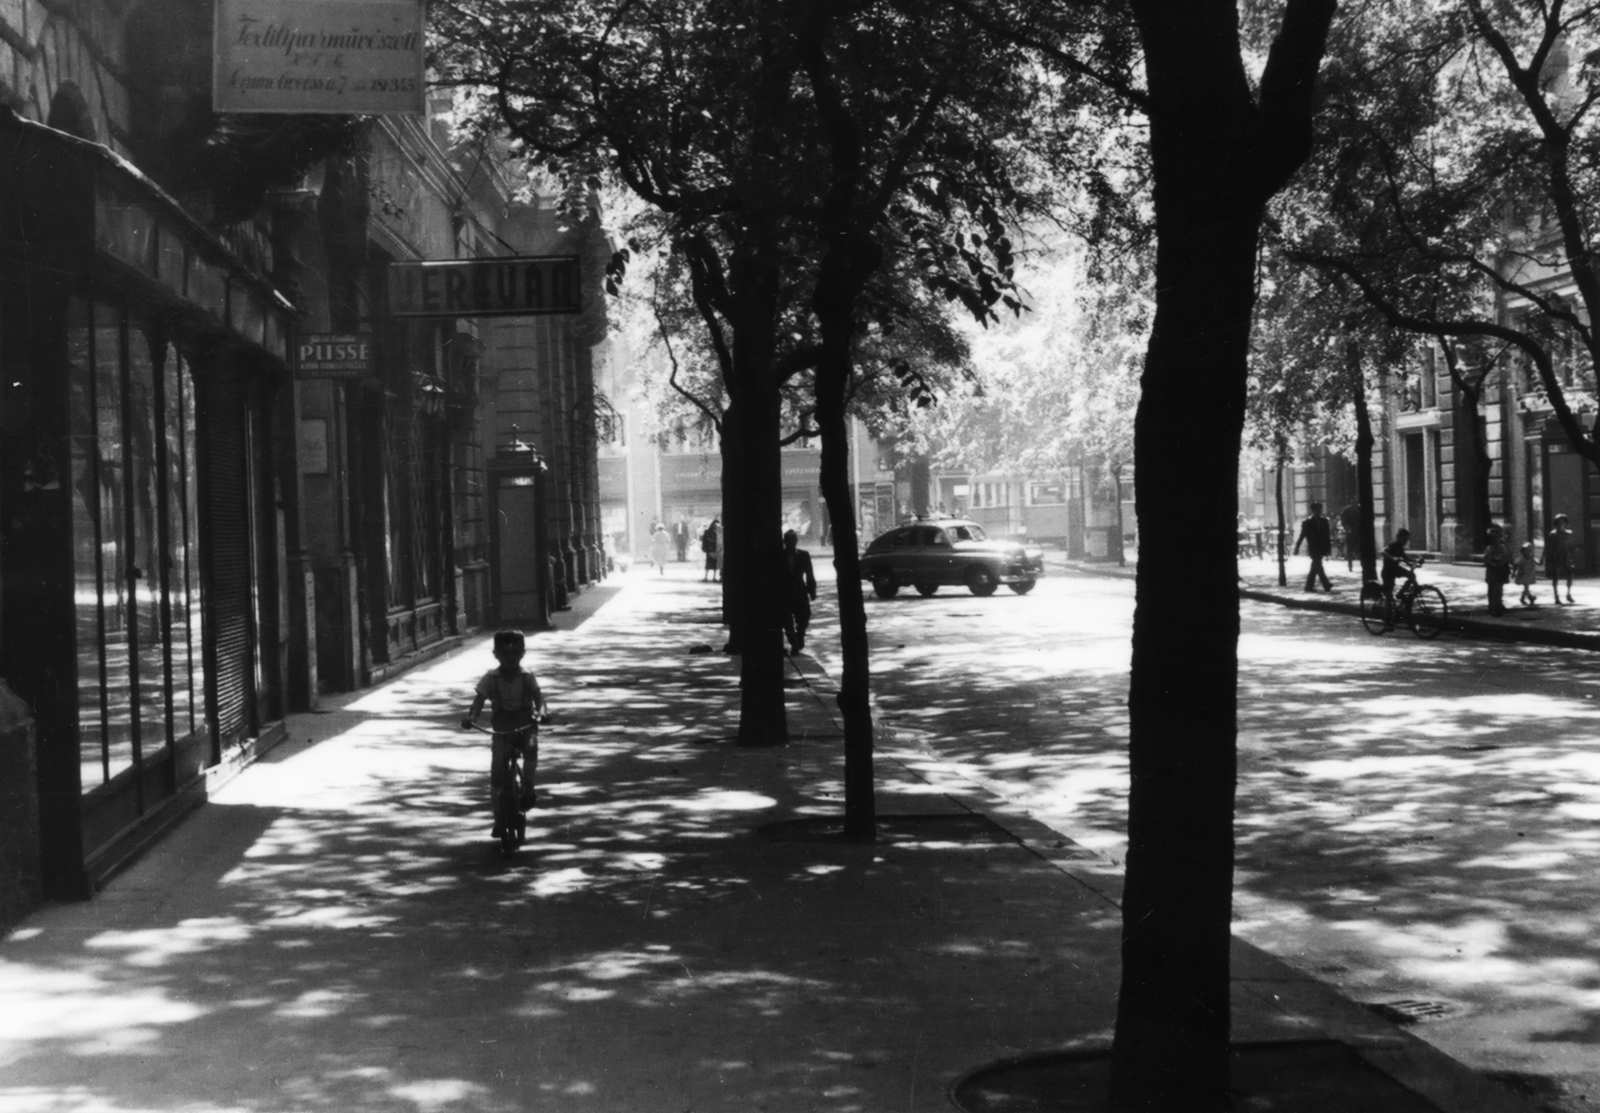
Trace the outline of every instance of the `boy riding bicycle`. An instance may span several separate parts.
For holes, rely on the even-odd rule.
[[[1392,601],[1396,579],[1415,579],[1414,569],[1415,563],[1406,552],[1406,545],[1410,536],[1409,530],[1401,527],[1397,532],[1393,541],[1382,550],[1383,562],[1381,572],[1381,581],[1385,595]]]
[[[501,815],[500,789],[507,781],[512,753],[522,757],[518,804],[522,811],[532,807],[535,800],[533,780],[538,758],[537,739],[537,722],[547,714],[547,707],[536,678],[520,666],[526,650],[522,632],[503,629],[494,636],[493,651],[498,664],[479,681],[470,711],[462,723],[463,729],[471,729],[486,703],[491,706],[492,754],[490,785],[495,810],[493,836],[501,837],[506,823],[515,823],[516,817]]]
[[[1416,581],[1415,569],[1416,561],[1407,554],[1406,547],[1410,534],[1408,529],[1400,528],[1396,533],[1394,540],[1382,550],[1381,584],[1391,614],[1395,598],[1394,589],[1397,580]],[[1393,621],[1386,621],[1386,628],[1392,629]]]

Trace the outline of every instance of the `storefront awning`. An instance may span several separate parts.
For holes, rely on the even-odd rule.
[[[0,112],[0,264],[71,281],[84,275],[166,308],[192,333],[255,345],[282,363],[287,361],[288,329],[296,310],[271,284],[134,165],[107,148],[10,113]]]

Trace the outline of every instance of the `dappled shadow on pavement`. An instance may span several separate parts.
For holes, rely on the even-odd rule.
[[[1027,1048],[1040,1030],[1105,1033],[1113,994],[1102,959],[1116,930],[1114,910],[1004,839],[911,835],[873,846],[762,838],[762,824],[837,813],[838,743],[802,742],[782,750],[739,750],[728,743],[736,705],[728,659],[688,652],[705,632],[679,621],[712,598],[671,584],[651,586],[645,603],[564,634],[531,638],[529,658],[559,716],[541,741],[541,806],[529,815],[528,846],[504,859],[488,837],[485,740],[457,726],[474,680],[493,663],[486,643],[346,704],[331,737],[252,768],[151,856],[89,905],[54,907],[33,918],[0,949],[0,1107],[10,1110],[575,1110],[859,1110],[944,1108],[943,1088],[962,1067]],[[884,809],[936,810],[913,782],[887,778]]]
[[[1363,1001],[1414,998],[1446,1006],[1418,1032],[1481,1066],[1517,1071],[1539,1058],[1593,1076],[1600,1052],[1600,791],[1600,679],[1580,653],[1525,645],[1367,636],[1355,619],[1246,603],[1241,643],[1236,930]],[[1101,615],[1087,614],[1073,630],[995,623],[983,631],[981,660],[949,638],[920,645],[899,611],[877,625],[886,682],[879,704],[902,745],[1002,792],[1075,839],[1120,860],[1126,822],[1127,597],[1119,628],[1106,635]],[[1075,615],[1096,601],[1072,599]]]
[[[1569,1045],[1574,1060],[1595,1057],[1600,1039],[1600,944],[1592,931],[1600,906],[1600,705],[1600,679],[1574,668],[1574,655],[1537,647],[1448,643],[1427,647],[1294,637],[1306,619],[1263,607],[1250,615],[1259,646],[1245,642],[1238,833],[1242,933],[1317,955],[1316,972],[1367,998],[1415,988],[1456,1005],[1437,1026],[1509,1066],[1517,1066],[1519,1041]],[[1480,1033],[1473,1003],[1494,998],[1498,1015]]]

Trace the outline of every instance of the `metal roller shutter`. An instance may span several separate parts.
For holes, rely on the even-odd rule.
[[[201,543],[209,578],[210,684],[216,736],[220,746],[237,742],[251,729],[253,716],[254,634],[252,627],[252,577],[247,418],[245,397],[234,376],[224,373],[207,376],[197,387],[201,428]]]

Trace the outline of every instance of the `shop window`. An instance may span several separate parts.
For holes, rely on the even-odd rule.
[[[132,675],[130,655],[130,600],[126,588],[126,470],[124,465],[122,414],[124,336],[119,311],[105,304],[94,305],[93,344],[97,454],[100,625],[104,665],[102,671],[105,694],[105,724],[103,752],[95,755],[84,754],[84,788],[110,779],[133,763],[133,738]],[[101,766],[102,777],[90,777],[91,765]]]
[[[443,525],[440,492],[443,473],[443,452],[436,424],[417,412],[393,414],[387,424],[388,451],[384,469],[383,504],[386,572],[390,593],[388,604],[390,608],[410,606],[437,599],[440,594]]]
[[[138,737],[142,758],[148,758],[166,744],[166,669],[162,587],[165,562],[161,514],[163,476],[157,465],[156,423],[158,402],[150,341],[131,328],[128,332],[125,457],[129,481],[129,588],[133,599],[132,628],[136,670]]]
[[[72,484],[71,496],[78,670],[81,786],[88,793],[165,750],[177,736],[197,728],[204,681],[198,625],[199,577],[196,554],[194,406],[188,368],[161,340],[150,341],[115,304],[74,301],[70,304],[67,340]]]
[[[106,698],[108,691],[103,654],[104,620],[102,591],[100,491],[98,487],[97,395],[88,304],[76,299],[70,304],[67,334],[68,381],[70,412],[70,470],[74,579],[74,599],[81,776],[85,788],[103,783],[107,776]]]
[[[167,665],[171,694],[171,710],[175,737],[182,737],[198,728],[197,710],[204,688],[199,623],[198,532],[196,519],[194,402],[188,367],[175,350],[170,352],[162,367],[163,491],[164,544],[162,551],[163,589],[166,601],[164,619],[170,651]]]

